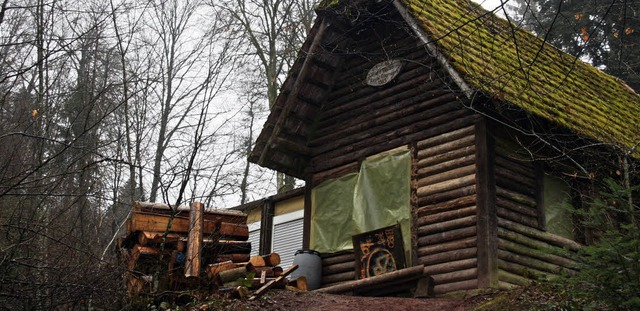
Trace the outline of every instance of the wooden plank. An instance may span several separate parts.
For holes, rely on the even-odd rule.
[[[476,122],[476,162],[477,172],[476,176],[477,198],[477,213],[478,219],[477,224],[478,276],[477,285],[481,288],[498,287],[498,276],[497,253],[498,249],[497,226],[496,193],[494,164],[495,152],[495,146],[490,131],[488,128],[486,117]]]
[[[251,301],[254,300],[261,295],[272,286],[276,283],[282,280],[287,276],[298,268],[298,264],[294,264],[289,268],[282,273],[282,275],[281,275],[274,280],[270,281],[266,284],[257,290],[256,291],[252,296],[247,299]]]

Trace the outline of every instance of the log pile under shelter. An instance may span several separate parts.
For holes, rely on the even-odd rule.
[[[201,202],[191,203],[189,207],[185,206],[174,207],[164,204],[141,202],[134,202],[131,214],[127,221],[125,235],[119,239],[119,248],[122,259],[127,269],[125,278],[129,295],[188,288],[201,284],[209,269],[204,269],[222,262],[241,263],[250,261],[251,244],[248,240],[247,214],[232,210],[206,209]]]

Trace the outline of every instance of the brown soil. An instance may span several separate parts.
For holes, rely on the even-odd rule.
[[[435,298],[427,298],[423,299],[417,298],[377,297],[363,297],[336,295],[318,293],[300,292],[294,292],[283,290],[272,290],[264,296],[252,301],[241,300],[227,301],[224,306],[219,306],[209,305],[203,309],[246,310],[250,311],[257,310],[280,310],[284,311],[295,310],[324,311],[356,311],[360,310],[375,311],[416,310],[438,310],[455,311],[472,310],[469,301],[455,299]]]

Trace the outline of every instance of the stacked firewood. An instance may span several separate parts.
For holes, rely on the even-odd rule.
[[[307,285],[306,278],[301,276],[294,280],[289,280],[284,278],[298,267],[295,265],[285,270],[279,266],[280,262],[280,256],[276,252],[265,255],[252,256],[247,262],[236,263],[229,261],[209,265],[207,269],[207,275],[215,284],[219,286],[219,291],[233,297],[243,298],[251,293],[251,290],[257,289],[253,295],[258,295],[270,288],[281,289],[285,288],[295,291],[307,291]]]
[[[179,290],[201,285],[206,275],[204,267],[221,262],[241,263],[250,261],[251,244],[248,240],[247,214],[231,210],[205,210],[203,204],[194,201],[189,207],[183,206],[175,208],[162,204],[143,202],[134,202],[131,215],[127,221],[125,235],[119,239],[120,254],[127,268],[126,277],[128,292],[133,295],[165,290]]]

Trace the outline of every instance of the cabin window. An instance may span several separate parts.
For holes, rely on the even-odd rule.
[[[551,233],[571,239],[575,238],[573,229],[574,229],[572,218],[572,206],[571,187],[567,182],[560,178],[545,173],[543,190],[544,192],[544,210],[546,231]]]
[[[312,207],[310,247],[320,252],[334,252],[352,249],[352,236],[359,233],[365,232],[400,223],[402,229],[406,258],[410,258],[411,244],[410,178],[411,166],[411,154],[407,148],[389,153],[370,157],[362,162],[359,172],[350,174],[334,179],[326,181],[314,188],[312,192]]]

